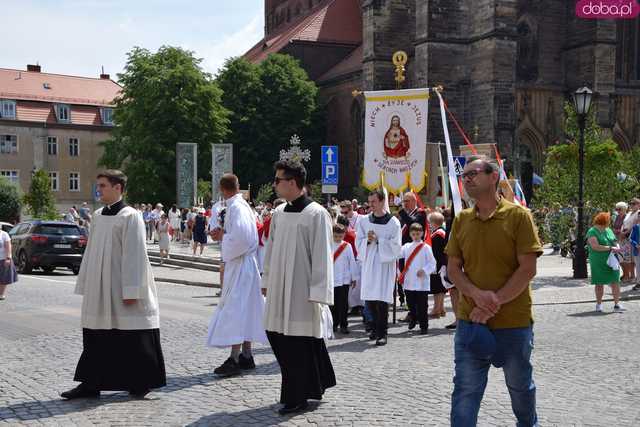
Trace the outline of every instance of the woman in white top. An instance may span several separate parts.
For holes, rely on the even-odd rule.
[[[5,299],[4,293],[5,295],[6,286],[17,281],[17,277],[14,265],[12,259],[11,239],[7,232],[0,230],[0,301]]]
[[[181,235],[181,217],[182,217],[180,209],[177,209],[177,206],[174,204],[170,210],[168,216],[170,226],[174,229],[174,233],[171,240],[174,241],[180,241],[182,236]]]

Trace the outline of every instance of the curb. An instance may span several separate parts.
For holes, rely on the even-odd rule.
[[[596,299],[587,299],[585,300],[563,301],[554,302],[534,303],[533,302],[533,306],[540,306],[561,305],[586,304],[589,303],[596,303]],[[640,295],[635,295],[631,296],[621,296],[619,301],[629,301],[640,300]],[[603,298],[603,302],[612,302],[613,298],[609,297],[607,298]]]
[[[221,288],[219,284],[210,283],[204,282],[192,281],[180,279],[168,278],[155,277],[155,282],[161,282],[191,286],[201,287],[214,288]]]

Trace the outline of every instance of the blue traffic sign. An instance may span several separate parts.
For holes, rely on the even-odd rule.
[[[322,185],[337,185],[338,183],[339,172],[338,165],[338,146],[321,146],[322,160]]]
[[[462,156],[454,156],[453,159],[455,172],[457,176],[461,176],[464,170],[464,168],[466,164],[466,157]]]

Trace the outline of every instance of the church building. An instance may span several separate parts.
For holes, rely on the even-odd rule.
[[[394,66],[391,61],[392,54],[399,49],[408,52],[406,88],[444,86],[443,95],[450,109],[475,144],[497,144],[509,171],[522,179],[526,195],[530,196],[533,176],[542,174],[545,148],[563,140],[564,103],[576,89],[586,85],[596,93],[594,104],[599,125],[606,129],[622,150],[628,150],[640,141],[640,20],[587,20],[576,17],[574,0],[265,0],[265,37],[244,56],[252,62],[259,62],[272,53],[285,53],[296,57],[320,88],[321,97],[328,114],[326,145],[340,146],[340,187],[345,190],[359,185],[359,169],[352,166],[364,164],[364,105],[362,96],[352,96],[353,91],[395,89]],[[428,141],[441,144],[444,140],[437,99],[431,98]],[[457,146],[465,143],[454,127],[450,125],[452,141]]]

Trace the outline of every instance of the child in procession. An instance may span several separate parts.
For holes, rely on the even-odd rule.
[[[344,240],[346,229],[342,224],[335,224],[333,227],[333,241],[332,245],[334,268],[334,304],[331,308],[333,320],[333,331],[336,332],[339,326],[341,334],[349,334],[348,326],[349,290],[354,287],[358,276],[359,269],[351,245]]]
[[[412,242],[403,245],[402,249],[401,256],[405,261],[404,268],[399,277],[398,282],[403,284],[411,314],[411,319],[408,326],[409,330],[415,329],[416,324],[419,324],[421,336],[428,333],[428,293],[430,290],[430,275],[436,271],[436,260],[433,254],[430,246],[423,241],[424,229],[419,223],[413,223],[410,227],[409,231]]]

